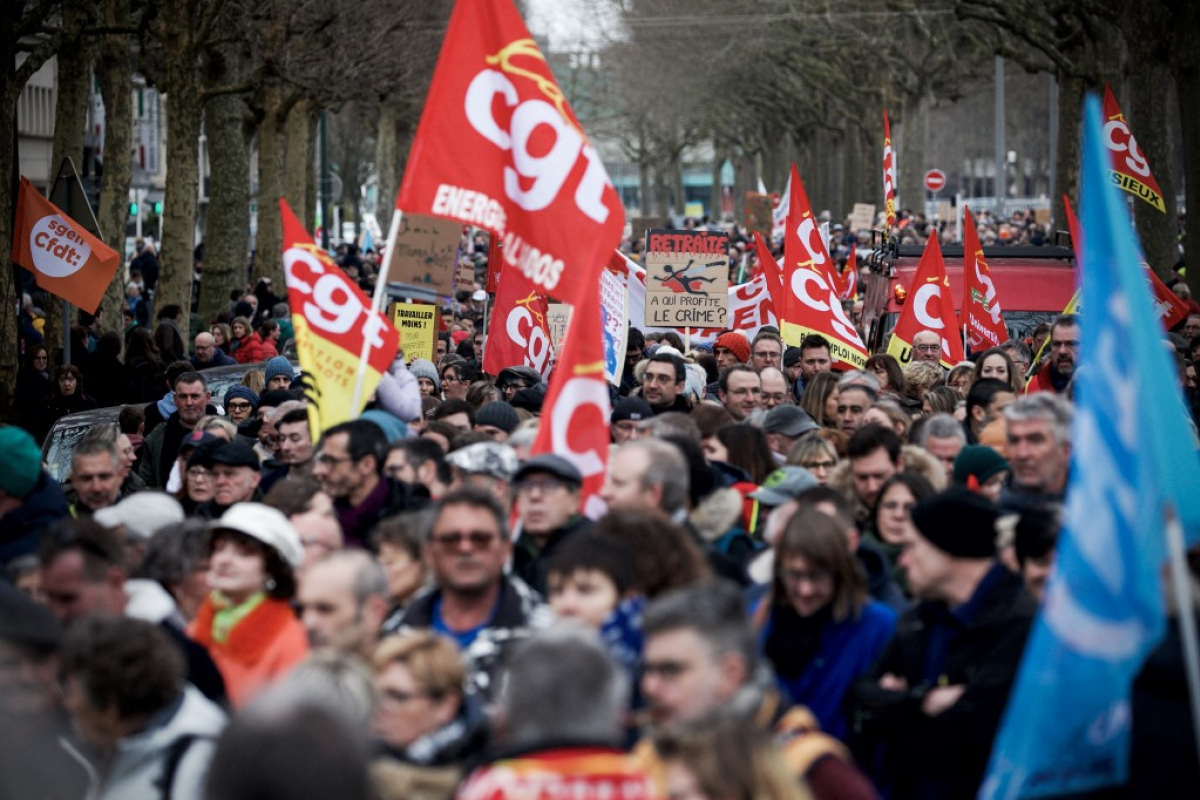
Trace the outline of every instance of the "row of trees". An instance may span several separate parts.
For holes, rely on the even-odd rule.
[[[1200,96],[1191,90],[1200,71],[1200,53],[1186,38],[1200,28],[1200,6],[1187,0],[912,0],[800,0],[767,4],[750,0],[626,0],[618,5],[623,30],[602,48],[603,79],[582,83],[595,94],[577,105],[590,129],[619,139],[628,159],[639,166],[642,198],[651,198],[650,213],[664,214],[669,198],[683,198],[680,154],[701,142],[738,167],[737,198],[761,174],[770,187],[782,187],[791,161],[799,163],[811,193],[827,206],[847,212],[854,202],[881,202],[882,108],[889,110],[900,165],[928,165],[926,123],[932,108],[990,88],[996,54],[1030,72],[1053,75],[1057,81],[1059,127],[1054,168],[1056,193],[1078,194],[1081,104],[1085,92],[1113,85],[1166,198],[1166,215],[1138,202],[1136,219],[1151,264],[1163,274],[1177,262],[1175,130],[1182,128],[1184,176],[1189,200],[1200,196]],[[901,170],[899,191],[901,198],[922,198],[921,169]],[[1200,214],[1190,215],[1187,241],[1200,241]],[[1191,271],[1192,290],[1200,294],[1200,270]],[[1055,197],[1055,219],[1064,220],[1060,201]]]
[[[602,0],[592,27],[601,57],[592,70],[582,61],[559,78],[592,136],[616,142],[639,171],[641,194],[661,214],[671,197],[683,198],[682,155],[700,143],[737,167],[739,193],[761,175],[775,188],[783,185],[790,162],[821,166],[805,174],[811,193],[839,210],[880,196],[881,109],[889,108],[901,165],[925,163],[923,124],[934,105],[954,101],[989,81],[995,54],[1057,79],[1060,124],[1055,169],[1057,191],[1077,194],[1081,97],[1110,81],[1117,90],[1166,197],[1167,215],[1139,203],[1136,219],[1152,265],[1163,272],[1176,260],[1174,127],[1182,128],[1184,176],[1189,199],[1200,193],[1200,97],[1189,90],[1200,76],[1200,52],[1184,40],[1200,27],[1200,5],[1184,0],[782,0]],[[131,165],[114,155],[131,151],[131,84],[135,71],[167,96],[167,176],[159,302],[188,306],[198,194],[197,144],[202,127],[209,143],[211,174],[200,313],[208,319],[225,305],[230,287],[241,283],[249,250],[250,152],[258,150],[256,272],[282,285],[278,196],[303,215],[315,206],[314,133],[319,110],[333,109],[332,149],[349,207],[367,175],[375,175],[382,203],[393,197],[453,0],[361,0],[350,8],[336,0],[8,0],[0,5],[0,107],[13,109],[24,84],[51,57],[58,58],[59,86],[54,163],[81,150],[87,77],[94,72],[106,105],[107,151],[98,218],[111,245],[122,248]],[[0,410],[6,409],[17,358],[12,273],[3,269],[0,279],[0,367]],[[13,195],[0,180],[0,253],[10,249]],[[0,175],[11,175],[14,128],[0,125]],[[104,301],[106,326],[120,325],[121,285],[117,280]],[[921,197],[919,169],[901,171],[901,197]],[[1200,214],[1188,218],[1188,241],[1200,241]],[[1188,276],[1200,296],[1200,269]]]
[[[356,105],[380,149],[370,156],[383,165],[382,189],[395,192],[404,143],[415,125],[452,4],[451,0],[360,0],[352,9],[335,0],[8,0],[0,5],[0,107],[13,110],[27,80],[52,57],[57,59],[58,82],[53,163],[82,151],[88,80],[94,73],[106,108],[106,152],[98,215],[99,226],[113,249],[123,251],[131,170],[132,131],[131,91],[135,72],[166,96],[167,180],[164,202],[158,303],[189,307],[199,194],[198,144],[202,130],[207,138],[211,169],[200,314],[209,319],[227,304],[229,289],[244,282],[249,250],[250,152],[257,149],[258,221],[254,277],[268,277],[282,287],[281,236],[277,198],[285,197],[298,214],[309,215],[315,204],[314,148],[318,111]],[[0,376],[0,417],[10,405],[17,355],[13,273],[0,269]],[[9,252],[14,199],[6,177],[12,175],[15,125],[2,125],[0,135],[0,252]],[[105,327],[121,327],[122,275],[119,271],[103,303]],[[48,335],[58,340],[63,322],[55,302],[47,323]]]

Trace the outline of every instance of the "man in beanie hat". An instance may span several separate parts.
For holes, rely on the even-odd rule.
[[[29,432],[14,426],[0,427],[0,492],[0,567],[16,558],[36,553],[41,532],[47,526],[70,513],[61,486],[42,470],[40,449]]]
[[[520,423],[520,419],[514,407],[505,401],[494,401],[485,404],[475,413],[474,430],[484,434],[496,442],[506,442],[510,436]]]
[[[743,332],[730,330],[718,336],[714,344],[713,353],[717,362],[718,370],[723,370],[736,364],[744,364],[749,360],[751,351],[750,344]]]
[[[910,534],[899,560],[910,590],[921,603],[900,617],[894,638],[877,664],[854,686],[852,704],[865,747],[883,746],[882,782],[897,797],[973,797],[978,791],[1037,606],[1020,579],[995,559],[996,521],[1000,512],[991,501],[964,488],[954,487],[917,505],[911,512],[916,532]]]
[[[610,432],[613,444],[621,444],[638,437],[638,427],[640,422],[654,416],[653,410],[641,397],[623,397],[613,408],[610,419]]]
[[[283,356],[277,356],[268,360],[265,365],[264,376],[265,390],[269,391],[278,389],[283,390],[289,389],[295,376],[294,370],[290,362]]]

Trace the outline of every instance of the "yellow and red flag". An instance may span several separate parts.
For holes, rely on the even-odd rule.
[[[506,267],[501,270],[497,292],[487,335],[483,368],[487,374],[498,375],[501,370],[513,366],[529,366],[544,377],[550,372],[552,347],[547,319],[548,305],[546,297],[516,268]]]
[[[858,287],[859,273],[856,250],[856,241],[851,241],[850,252],[844,267],[840,272],[835,265],[833,269],[839,299],[853,301],[858,300]]]
[[[1111,160],[1111,178],[1116,185],[1165,213],[1166,210],[1161,191],[1147,161],[1129,127],[1110,88],[1106,84],[1103,105],[1103,122],[1102,140]]]
[[[967,338],[972,352],[978,353],[992,347],[998,347],[1009,338],[994,284],[979,240],[973,219],[968,208],[964,207],[964,290],[962,306],[962,320],[967,332]]]
[[[365,342],[369,343],[363,398],[369,398],[398,353],[399,333],[390,320],[372,308],[371,302],[325,251],[317,246],[283,199],[279,199],[283,230],[283,263],[300,367],[311,377],[315,396],[309,406],[309,416],[316,435],[334,425],[356,418],[363,408],[353,408],[353,394],[360,356]]]
[[[593,520],[602,516],[607,507],[598,495],[604,483],[609,449],[610,396],[605,374],[606,357],[600,303],[594,301],[575,304],[564,338],[560,356],[550,381],[541,421],[530,455],[553,453],[571,462],[583,476],[580,510]]]
[[[603,264],[620,241],[624,226],[624,209],[604,167],[511,0],[458,0],[453,11],[395,205],[398,210],[450,219],[488,229],[502,241],[502,262],[520,270],[541,292],[576,306],[594,298]]]
[[[894,153],[890,131],[890,124],[886,108],[883,113],[884,131],[883,174],[884,185],[887,233],[890,234],[896,223],[896,181]]]
[[[30,271],[41,288],[90,313],[95,313],[121,262],[120,254],[90,233],[44,197],[22,176],[20,180],[11,253],[12,261]]]
[[[784,265],[782,277],[782,300],[776,307],[782,336],[787,345],[798,346],[807,335],[819,334],[829,340],[833,368],[838,370],[861,369],[866,365],[867,353],[860,336],[846,315],[837,294],[834,278],[835,269],[826,249],[797,169],[792,165],[790,211],[784,237]]]
[[[912,339],[921,331],[929,330],[941,336],[941,350],[940,363],[949,369],[964,360],[963,345],[957,329],[957,319],[950,291],[950,286],[937,236],[930,235],[909,291],[907,303],[901,313],[887,349],[903,366],[913,361]]]

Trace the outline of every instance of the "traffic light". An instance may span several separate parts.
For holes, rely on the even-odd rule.
[[[153,210],[155,215],[161,216],[163,205],[162,201],[156,201],[153,205]]]
[[[130,202],[129,207],[129,216],[134,217],[138,216],[139,209],[137,202]]]

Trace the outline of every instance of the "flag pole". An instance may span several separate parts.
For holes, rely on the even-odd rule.
[[[391,261],[394,256],[396,243],[402,220],[402,210],[395,208],[387,239],[385,260],[381,264],[377,275],[369,315],[380,310],[384,294]],[[364,335],[356,376],[351,412],[356,416],[360,413],[363,402],[362,396],[371,344],[370,339]]]
[[[1190,575],[1187,569],[1182,526],[1174,507],[1168,504],[1165,510],[1165,525],[1174,598],[1183,647],[1184,661],[1197,752],[1200,756],[1200,640],[1197,633],[1195,606],[1192,598]]]

